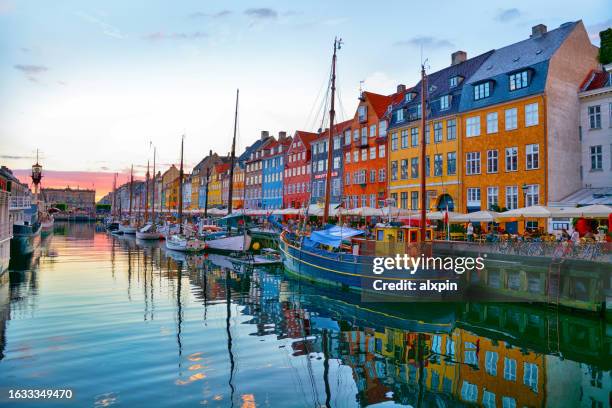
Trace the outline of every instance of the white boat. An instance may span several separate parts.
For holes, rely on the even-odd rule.
[[[129,224],[123,225],[125,224],[120,224],[119,227],[119,231],[125,234],[136,234],[137,230],[137,228],[136,227]]]
[[[161,233],[150,223],[148,223],[142,228],[136,232],[136,238],[143,240],[156,240],[163,239],[166,237]]]
[[[205,242],[195,238],[189,238],[182,235],[175,234],[177,235],[172,235],[166,239],[165,245],[167,249],[183,252],[196,252],[201,251],[205,249]]]
[[[224,252],[242,252],[250,249],[251,239],[250,235],[240,235],[225,237],[218,238],[204,241],[207,249]]]
[[[278,265],[282,263],[282,259],[280,253],[272,249],[267,248],[262,250],[262,254],[251,255],[247,254],[245,256],[237,257],[231,257],[232,264],[242,264],[256,267],[259,266],[267,266]]]

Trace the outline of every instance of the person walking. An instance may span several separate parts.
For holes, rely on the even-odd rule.
[[[474,228],[472,223],[470,221],[467,226],[466,233],[467,231],[467,239],[469,242],[473,242],[474,240]]]

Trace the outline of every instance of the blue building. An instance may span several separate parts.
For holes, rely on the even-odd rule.
[[[283,207],[283,179],[285,159],[285,155],[292,141],[291,137],[287,137],[285,132],[280,132],[278,141],[275,141],[267,146],[264,151],[262,175],[262,201],[263,209],[279,209]]]

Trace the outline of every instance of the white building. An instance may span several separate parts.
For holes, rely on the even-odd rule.
[[[582,155],[582,180],[584,188],[595,188],[612,187],[612,64],[608,64],[603,71],[593,72],[587,79],[579,94],[580,104],[580,120]]]

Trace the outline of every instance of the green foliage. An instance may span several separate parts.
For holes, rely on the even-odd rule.
[[[599,33],[600,38],[599,61],[602,64],[606,65],[612,62],[612,27],[607,29]]]
[[[109,204],[96,204],[96,211],[99,212],[106,212],[110,211],[111,207],[111,205]]]
[[[460,224],[450,224],[450,232],[453,233],[465,233],[466,231],[464,225]]]
[[[66,210],[67,207],[65,203],[57,203],[53,206],[56,208],[60,210],[61,211],[66,211]]]

